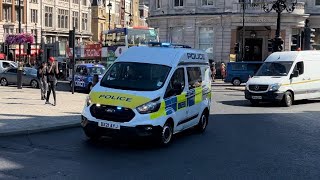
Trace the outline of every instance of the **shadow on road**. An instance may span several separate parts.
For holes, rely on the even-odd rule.
[[[252,106],[252,105],[249,100],[233,100],[231,101],[219,101],[217,102],[221,103],[225,105],[234,106],[241,106],[245,107]],[[266,102],[262,102],[255,106],[256,107],[281,107],[281,102],[275,103]],[[293,105],[298,105],[309,104],[320,103],[320,100],[297,100],[299,101],[295,101]],[[229,95],[227,96],[231,96],[233,95]],[[235,95],[233,96],[238,96],[236,95]]]

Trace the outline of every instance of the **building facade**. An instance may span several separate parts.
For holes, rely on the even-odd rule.
[[[32,33],[35,38],[35,42],[32,46],[33,49],[43,49],[48,50],[47,55],[52,55],[56,56],[61,55],[65,55],[65,48],[69,35],[69,31],[75,27],[77,43],[79,43],[91,40],[92,33],[91,32],[91,5],[89,0],[21,0],[21,25],[21,32]],[[18,28],[18,0],[2,0],[0,3],[0,43],[3,47],[5,40],[7,34],[14,34],[19,33]],[[17,45],[11,45],[9,49],[15,51],[15,54],[18,54]],[[51,47],[45,49],[44,45],[45,44],[51,44]],[[6,48],[2,48],[3,52]]]
[[[101,33],[105,30],[116,28],[135,26],[139,25],[140,20],[139,7],[139,0],[92,0],[92,27],[93,39],[94,41],[103,42],[104,38]],[[110,16],[109,15],[110,11]]]
[[[150,0],[149,3],[150,16],[148,20],[149,25],[158,29],[161,42],[162,41],[187,44],[195,48],[202,49],[208,53],[209,57],[217,62],[229,62],[231,55],[235,53],[234,47],[235,43],[239,43],[241,48],[244,41],[245,47],[244,60],[253,61],[262,61],[270,54],[268,51],[268,39],[274,38],[276,29],[277,19],[277,14],[274,10],[267,14],[263,9],[263,5],[261,0],[255,0],[253,4],[249,3],[245,5],[245,14],[243,18],[243,9],[238,0]],[[295,10],[291,13],[284,12],[281,16],[281,36],[284,40],[284,46],[285,50],[291,50],[292,40],[293,35],[302,31],[305,24],[305,19],[310,19],[310,26],[316,29],[316,44],[315,48],[320,48],[320,1],[316,0],[298,0]],[[243,32],[243,19],[245,27]]]

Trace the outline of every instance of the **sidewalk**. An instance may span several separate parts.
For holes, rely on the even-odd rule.
[[[215,82],[212,83],[212,86],[221,86],[225,87],[226,90],[242,91],[245,91],[245,86],[246,85],[242,84],[239,86],[234,86],[230,83],[226,83],[222,80],[220,79],[216,79]]]
[[[15,86],[9,87],[0,86],[0,136],[4,136],[20,134],[25,134],[44,131],[60,129],[70,127],[75,127],[80,125],[80,116],[87,94],[76,93],[72,95],[71,92],[57,91],[57,106],[45,105],[45,101],[40,99],[40,89],[33,89],[24,87],[23,89],[17,89]],[[53,102],[52,96],[50,101]]]

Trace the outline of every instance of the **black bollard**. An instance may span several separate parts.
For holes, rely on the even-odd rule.
[[[23,66],[21,62],[19,62],[17,72],[17,89],[22,89],[22,78],[23,70]]]
[[[97,84],[99,80],[99,77],[96,73],[93,77],[93,87]]]

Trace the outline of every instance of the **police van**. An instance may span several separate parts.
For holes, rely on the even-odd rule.
[[[189,128],[194,127],[200,132],[204,132],[208,124],[211,99],[211,83],[209,61],[206,53],[202,51],[192,49],[186,46],[159,43],[159,45],[155,45],[142,47],[131,47],[113,63],[99,83],[93,88],[86,100],[85,106],[82,112],[82,120],[81,124],[86,135],[92,139],[98,139],[102,136],[106,136],[113,137],[118,135],[128,137],[151,137],[156,139],[160,144],[165,145],[170,143],[173,135]]]
[[[104,66],[99,64],[93,64],[89,63],[87,64],[80,64],[76,65],[75,78],[74,76],[75,84],[75,90],[84,90],[88,92],[92,89],[93,85],[93,79],[94,75],[98,75],[99,79],[100,80],[105,72],[106,70]],[[71,90],[72,88],[72,75],[70,75],[69,79],[70,85]]]

